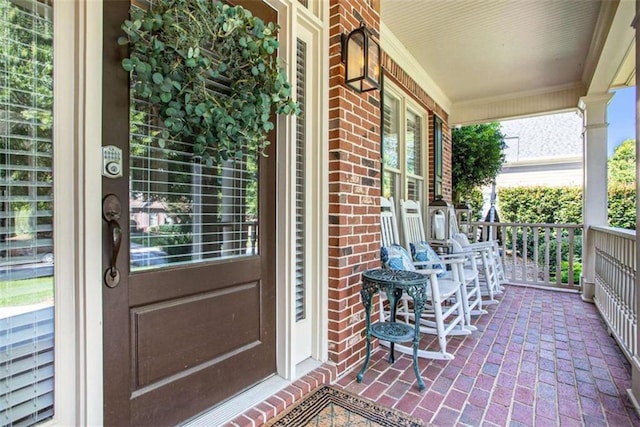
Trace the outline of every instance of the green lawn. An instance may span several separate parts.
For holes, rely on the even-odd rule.
[[[53,299],[53,276],[43,277],[11,281],[0,281],[0,307],[7,307],[34,304],[47,301]]]

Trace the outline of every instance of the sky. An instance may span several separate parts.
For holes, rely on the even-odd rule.
[[[609,122],[608,131],[608,155],[611,156],[615,148],[626,139],[635,139],[635,87],[617,89],[609,104],[607,114],[607,121]]]

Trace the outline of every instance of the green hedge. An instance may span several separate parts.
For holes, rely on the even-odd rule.
[[[567,223],[578,224],[582,223],[582,189],[577,187],[518,187],[498,189],[498,211],[502,222],[535,223]]]
[[[543,223],[570,223],[578,224],[582,223],[582,189],[578,187],[538,187],[522,187],[506,188],[498,190],[498,211],[503,222]],[[631,185],[616,184],[609,186],[609,224],[614,227],[636,230],[636,214],[635,210],[636,200],[635,186]]]
[[[636,196],[635,185],[623,184],[615,184],[609,186],[609,193],[608,210],[609,222],[612,227],[616,227],[634,230],[636,229]]]

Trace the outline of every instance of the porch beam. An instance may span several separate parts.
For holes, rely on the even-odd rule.
[[[463,126],[494,121],[539,115],[568,110],[575,110],[581,96],[585,94],[585,87],[580,82],[523,92],[514,93],[492,97],[458,102],[453,103],[449,119],[450,126]]]
[[[583,143],[584,158],[583,163],[583,208],[584,240],[582,258],[583,262],[582,285],[582,298],[587,301],[592,301],[595,293],[595,249],[589,227],[594,226],[606,226],[608,222],[607,208],[608,204],[607,179],[607,107],[612,97],[611,93],[606,92],[599,94],[591,95],[580,98],[579,107],[583,113],[584,122]]]

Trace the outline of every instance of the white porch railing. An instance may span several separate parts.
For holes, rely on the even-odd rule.
[[[635,280],[636,270],[636,231],[607,227],[590,227],[588,231],[590,239],[595,244],[595,294],[594,301],[610,331],[616,339],[630,361],[637,353],[637,317],[635,304],[636,298]]]
[[[509,223],[497,222],[470,222],[471,236],[477,236],[480,240],[497,239],[502,243],[502,258],[507,282],[515,284],[524,284],[573,290],[577,292],[580,288],[582,241],[582,225],[576,224]]]

